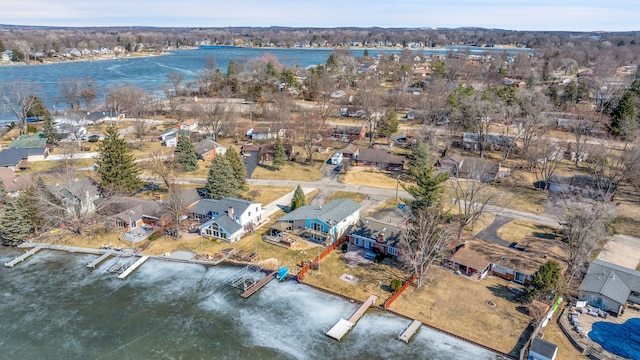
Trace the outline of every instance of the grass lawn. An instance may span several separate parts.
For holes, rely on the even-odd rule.
[[[355,202],[358,203],[362,202],[367,196],[366,194],[360,193],[348,192],[340,191],[336,191],[326,198],[325,203],[327,203],[330,201],[337,199],[350,199]]]
[[[161,150],[165,149],[159,141],[149,142],[151,141],[145,141],[143,144],[143,148],[139,150],[134,148],[133,154],[136,159],[141,159],[150,157],[153,152],[161,151]],[[136,139],[136,143],[131,145],[137,146],[139,144]]]
[[[322,176],[321,167],[317,164],[312,167],[308,165],[295,162],[286,162],[288,163],[279,170],[276,170],[270,167],[262,165],[258,165],[255,169],[252,175],[252,179],[283,180],[312,181],[319,180]]]
[[[287,194],[296,189],[293,187],[289,187],[261,186],[257,185],[253,186],[250,185],[248,190],[240,195],[241,198],[260,203],[266,205]],[[254,192],[257,192],[257,196],[253,197]]]
[[[28,169],[20,172],[25,174],[30,173],[36,173],[45,171],[62,169],[64,165],[64,160],[46,160],[42,161],[31,162]],[[92,166],[94,163],[94,159],[75,159],[71,168],[79,168]]]
[[[312,270],[305,275],[304,282],[335,292],[363,301],[367,299],[370,295],[382,296],[382,300],[388,298],[391,294],[389,285],[392,279],[398,279],[403,280],[408,276],[396,267],[391,265],[373,263],[368,265],[360,265],[356,267],[348,267],[342,257],[343,253],[340,249],[336,249],[331,254],[321,261],[320,266],[318,271]],[[360,280],[355,284],[341,280],[340,275],[347,274],[357,277]]]
[[[613,226],[616,232],[622,234],[638,237],[640,237],[640,208],[637,203],[632,203],[632,202],[623,200],[617,203],[616,210],[617,216],[613,222]]]
[[[541,333],[544,334],[544,340],[548,341],[558,346],[557,359],[589,359],[580,353],[571,343],[565,334],[563,333],[558,324],[558,317],[561,316],[563,307],[559,307],[557,311],[555,312],[553,317],[546,327],[541,330]]]
[[[521,336],[526,330],[531,318],[520,311],[523,305],[514,298],[514,294],[507,288],[509,282],[495,277],[489,277],[479,282],[475,282],[452,272],[437,268],[431,270],[431,278],[421,289],[411,286],[391,305],[390,309],[415,319],[504,352],[514,354],[521,348]],[[488,306],[488,300],[497,305],[493,307]]]
[[[497,235],[504,240],[508,242],[517,242],[525,238],[531,238],[556,239],[556,232],[554,228],[547,226],[520,220],[514,220],[504,225],[497,230]]]
[[[340,182],[347,184],[367,186],[383,188],[394,189],[398,186],[402,189],[402,183],[407,184],[401,180],[399,185],[397,179],[392,173],[372,168],[358,168],[354,169],[350,169],[344,174],[340,176]]]

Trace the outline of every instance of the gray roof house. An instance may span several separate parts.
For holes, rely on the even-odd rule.
[[[238,241],[246,232],[251,231],[262,221],[262,209],[261,204],[244,200],[232,198],[225,198],[220,200],[206,199],[199,200],[189,211],[192,218],[204,221],[199,227],[200,233],[203,237],[230,242]]]
[[[590,263],[587,273],[579,287],[579,300],[586,301],[591,305],[614,313],[619,315],[623,312],[626,302],[631,299],[640,300],[632,293],[640,293],[640,272],[600,260],[595,260]]]
[[[293,224],[293,231],[310,240],[330,245],[339,239],[347,230],[350,226],[355,224],[359,219],[361,206],[349,199],[337,199],[323,205],[310,205],[301,207],[281,217],[277,222],[287,222]]]
[[[35,148],[13,148],[0,151],[0,167],[10,168],[14,170],[18,167],[19,168],[26,167],[25,163],[20,164],[23,160],[30,161],[35,161],[44,160],[48,155],[48,149],[45,147],[39,147]]]
[[[372,218],[365,218],[358,221],[356,226],[351,229],[348,234],[348,239],[350,244],[378,253],[395,256],[399,255],[399,245],[402,238],[406,233],[406,226],[395,226],[389,223],[376,220]],[[402,221],[398,221],[397,225],[401,225]]]
[[[528,360],[555,360],[557,355],[558,346],[545,340],[539,338],[535,338],[530,346]]]

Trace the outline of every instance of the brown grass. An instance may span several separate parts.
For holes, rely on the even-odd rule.
[[[23,173],[36,173],[53,170],[61,169],[64,165],[62,160],[46,160],[42,161],[31,162],[27,170],[20,172]],[[94,162],[94,159],[75,159],[71,168],[75,169],[92,166]]]
[[[613,223],[614,230],[618,233],[636,237],[640,237],[640,208],[637,204],[626,201],[619,202],[616,207],[617,216]]]
[[[531,318],[516,309],[523,305],[515,300],[512,292],[507,289],[509,282],[498,278],[490,277],[477,283],[462,276],[455,275],[450,271],[433,268],[430,281],[419,290],[414,286],[410,287],[392,304],[391,309],[409,317],[417,319],[425,323],[507,353],[512,353],[519,349],[518,345],[520,336],[525,330]],[[486,304],[490,300],[497,305],[491,308]]]
[[[548,239],[554,239],[556,236],[556,231],[551,227],[521,220],[514,220],[504,225],[497,230],[497,235],[504,240],[508,242],[518,242],[525,238],[530,238],[534,237]]]
[[[341,191],[336,191],[330,195],[326,198],[325,203],[337,199],[350,199],[357,203],[359,203],[366,199],[367,195],[362,193],[347,192]]]
[[[288,187],[284,186],[280,187],[270,186],[262,186],[256,185],[254,186],[249,186],[249,190],[245,191],[240,197],[246,199],[266,205],[287,194],[296,189],[293,187]],[[256,190],[259,192],[258,196],[252,199],[250,196],[251,192]]]
[[[322,176],[321,167],[317,165],[313,166],[313,167],[295,162],[286,162],[288,163],[279,170],[273,169],[273,168],[261,165],[257,166],[252,175],[253,179],[284,180],[311,181],[319,180]]]
[[[360,265],[356,267],[348,267],[342,257],[342,253],[340,249],[336,249],[332,253],[322,260],[318,271],[311,271],[306,274],[304,278],[304,282],[363,301],[371,295],[382,296],[383,300],[391,295],[389,286],[392,279],[397,279],[403,280],[408,276],[393,265],[379,264]],[[340,279],[342,274],[347,274],[358,277],[359,281],[354,284],[346,282]]]
[[[553,317],[546,327],[540,332],[544,334],[544,340],[548,341],[558,346],[557,359],[589,359],[583,355],[574,347],[560,328],[557,321],[562,312],[562,306],[555,312]]]
[[[347,184],[367,186],[391,189],[395,189],[398,185],[400,190],[402,188],[402,184],[408,184],[402,181],[398,184],[397,178],[392,174],[388,172],[373,168],[351,168],[344,174],[340,176],[340,182]]]

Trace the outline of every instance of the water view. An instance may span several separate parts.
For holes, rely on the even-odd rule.
[[[495,355],[485,350],[430,330],[423,327],[408,345],[395,339],[398,334],[410,321],[370,309],[341,343],[323,335],[339,318],[349,316],[357,306],[339,297],[330,295],[291,281],[280,283],[273,282],[248,299],[241,299],[238,291],[223,281],[241,269],[227,266],[207,268],[202,266],[150,260],[124,281],[106,272],[107,263],[94,270],[85,269],[86,264],[97,257],[44,250],[12,269],[0,268],[0,282],[4,285],[0,291],[0,327],[3,331],[0,347],[3,358],[12,359],[311,359],[337,358],[368,359],[405,358],[438,359],[496,359]],[[4,263],[20,253],[16,249],[0,248],[0,262]]]

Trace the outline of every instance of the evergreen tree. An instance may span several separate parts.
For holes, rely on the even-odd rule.
[[[25,241],[32,228],[31,222],[27,212],[23,197],[21,197],[14,199],[8,199],[5,205],[3,214],[1,218],[0,237],[3,245],[8,246],[16,246]]]
[[[527,296],[532,297],[539,294],[545,297],[550,292],[556,289],[561,273],[560,265],[554,261],[548,261],[540,267],[532,276],[532,287],[527,287]]]
[[[47,138],[47,142],[50,144],[56,144],[58,140],[59,136],[55,127],[54,128],[53,119],[50,113],[47,112],[44,117],[44,122],[42,132],[43,137]]]
[[[195,151],[194,147],[187,135],[183,133],[179,135],[175,151],[175,156],[177,157],[177,161],[181,166],[183,172],[189,172],[194,171],[198,169],[198,162],[197,155]]]
[[[233,170],[234,177],[236,180],[237,187],[239,191],[244,191],[248,189],[247,174],[245,166],[243,162],[242,157],[238,151],[234,147],[230,147],[226,152],[225,156],[230,164]]]
[[[409,158],[408,166],[409,174],[416,180],[416,185],[401,185],[413,198],[413,200],[404,200],[415,210],[422,209],[438,205],[441,197],[444,192],[443,184],[449,176],[445,173],[434,175],[429,150],[427,145],[423,143],[416,144],[413,154]]]
[[[379,123],[377,132],[379,136],[385,138],[389,138],[393,134],[397,132],[399,127],[399,122],[397,118],[397,114],[393,111],[390,111],[388,115],[381,119],[380,123]]]
[[[227,197],[238,197],[239,191],[232,167],[230,163],[225,156],[216,156],[212,161],[204,191],[207,198],[216,199],[221,199]]]
[[[49,114],[50,115],[49,111],[40,98],[36,95],[31,95],[30,97],[32,105],[26,113],[27,117],[34,117],[40,119]]]
[[[634,96],[632,91],[627,90],[612,113],[612,120],[608,130],[615,135],[625,137],[634,131],[637,127],[637,115],[634,102]]]
[[[279,169],[286,164],[287,159],[285,150],[282,141],[279,136],[277,136],[274,145],[274,155],[272,165],[277,169]]]
[[[294,192],[291,203],[290,208],[291,211],[295,210],[301,207],[306,205],[306,200],[305,195],[300,185],[298,185]]]
[[[105,134],[105,138],[98,146],[99,157],[96,160],[97,172],[100,177],[100,185],[103,190],[107,190],[125,193],[132,193],[142,186],[142,182],[138,177],[140,170],[137,165],[131,149],[124,139],[120,137],[116,127],[112,125],[107,128]]]

